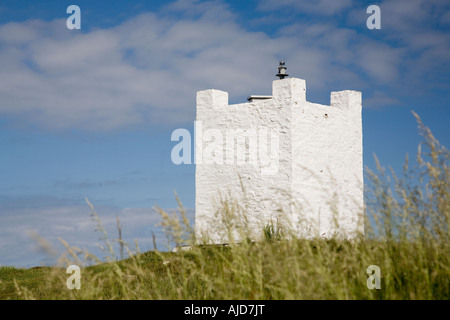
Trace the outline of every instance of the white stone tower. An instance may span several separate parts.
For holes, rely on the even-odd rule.
[[[359,232],[363,232],[363,204],[362,109],[361,92],[348,90],[331,93],[330,106],[307,102],[305,80],[294,78],[286,78],[273,81],[272,96],[251,96],[248,103],[228,105],[228,92],[212,89],[197,92],[197,110],[195,140],[196,163],[195,230],[199,239],[206,235],[209,243],[229,243],[229,236],[225,226],[228,218],[220,215],[221,199],[234,199],[244,210],[248,228],[246,236],[254,240],[262,235],[263,228],[271,222],[286,226],[299,237],[329,237],[336,233],[349,239]],[[234,233],[235,240],[239,241],[240,236]]]

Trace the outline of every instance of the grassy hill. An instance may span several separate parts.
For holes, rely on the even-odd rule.
[[[449,245],[425,241],[398,242],[394,241],[371,241],[362,239],[351,241],[332,240],[298,240],[258,243],[244,243],[230,247],[197,247],[185,252],[146,252],[121,261],[100,264],[81,269],[81,289],[68,290],[65,282],[69,276],[64,268],[48,267],[28,269],[0,268],[0,299],[450,299]],[[366,284],[369,276],[366,272],[369,265],[378,265],[381,270],[381,289],[369,289]]]
[[[380,167],[376,174],[369,171],[365,189],[366,209],[365,233],[351,240],[336,237],[329,239],[297,239],[284,230],[279,229],[275,226],[266,226],[259,241],[245,241],[227,246],[191,245],[195,243],[192,230],[180,204],[179,215],[171,215],[161,210],[162,225],[171,242],[177,246],[191,244],[190,250],[179,250],[175,252],[162,252],[154,251],[132,254],[126,259],[117,261],[112,258],[107,262],[96,261],[94,265],[81,268],[81,288],[70,290],[66,284],[67,278],[66,269],[69,264],[83,265],[85,260],[94,261],[93,257],[68,246],[68,257],[61,261],[61,267],[49,267],[26,269],[0,267],[0,299],[229,299],[439,299],[448,300],[450,296],[450,189],[449,151],[435,140],[428,128],[424,127],[417,116],[420,129],[425,139],[424,152],[419,148],[416,167],[410,168],[406,161],[404,175],[400,178]],[[380,289],[370,289],[367,282],[372,283],[367,267],[376,265],[381,272]],[[224,203],[223,208],[229,222],[237,212],[245,214],[236,203]],[[238,230],[245,240],[245,225]],[[112,249],[110,242],[106,239],[106,248]],[[98,220],[98,230],[103,230]],[[94,217],[95,211],[91,204]],[[117,256],[111,252],[111,257]]]

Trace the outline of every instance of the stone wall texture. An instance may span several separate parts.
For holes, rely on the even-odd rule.
[[[330,106],[306,102],[306,81],[295,77],[272,81],[272,99],[255,99],[247,103],[228,105],[228,92],[212,89],[197,92],[197,110],[195,130],[195,159],[196,165],[195,188],[195,230],[198,241],[213,243],[229,243],[231,238],[240,242],[243,236],[256,240],[263,235],[263,228],[271,223],[299,237],[329,237],[335,234],[348,238],[354,237],[357,232],[363,232],[363,208],[362,107],[361,92],[348,90],[331,93]],[[245,223],[245,234],[232,228],[235,223]]]

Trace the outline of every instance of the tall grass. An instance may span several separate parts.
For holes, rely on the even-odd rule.
[[[67,246],[69,252],[60,268],[50,268],[45,278],[40,278],[39,285],[29,285],[16,277],[9,276],[11,290],[2,296],[7,298],[36,299],[450,299],[449,238],[450,216],[448,150],[439,144],[428,128],[424,126],[418,116],[414,114],[425,141],[419,146],[416,163],[411,166],[407,157],[402,175],[398,177],[393,170],[386,170],[377,161],[377,172],[367,169],[365,192],[366,211],[365,232],[350,240],[335,237],[327,239],[297,239],[275,224],[269,224],[261,231],[264,236],[261,240],[251,241],[245,237],[247,230],[245,224],[237,226],[232,218],[245,216],[245,208],[230,200],[224,201],[219,211],[226,226],[230,227],[230,244],[226,246],[201,245],[208,240],[197,238],[180,201],[178,211],[171,213],[158,209],[161,215],[161,225],[167,236],[168,243],[180,248],[175,252],[161,252],[156,250],[140,254],[138,246],[133,253],[120,238],[121,248],[128,250],[129,258],[118,260],[99,220],[96,220],[105,242],[105,251],[110,252],[107,262],[100,262],[82,269],[82,286],[80,290],[67,290],[65,267],[73,263],[83,264],[87,261],[96,261],[94,257]],[[367,287],[367,267],[377,265],[381,271],[381,289],[371,289]],[[233,242],[236,226],[243,236],[238,244]],[[12,271],[3,267],[0,272],[3,278]],[[97,217],[94,207],[90,204],[92,217]]]

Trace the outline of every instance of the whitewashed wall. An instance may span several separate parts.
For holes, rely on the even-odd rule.
[[[232,199],[244,209],[249,228],[244,236],[254,239],[262,235],[262,228],[270,221],[288,224],[300,237],[329,236],[335,231],[330,221],[334,209],[339,213],[337,222],[344,236],[351,236],[361,225],[356,224],[362,213],[363,203],[361,93],[354,91],[331,92],[331,106],[306,102],[306,85],[304,80],[293,78],[273,81],[272,98],[228,106],[228,93],[218,90],[206,90],[197,92],[196,144],[196,172],[195,229],[199,239],[206,233],[211,243],[229,243],[229,237],[225,225],[232,220],[223,217],[218,211],[221,206],[221,199]],[[248,154],[244,165],[239,163],[237,157],[238,149],[231,150],[238,141],[233,138],[246,136]],[[269,160],[261,146],[266,145],[270,155],[272,138],[278,147],[276,157]],[[238,241],[242,236],[235,233],[233,237]],[[330,208],[330,201],[334,208]]]

